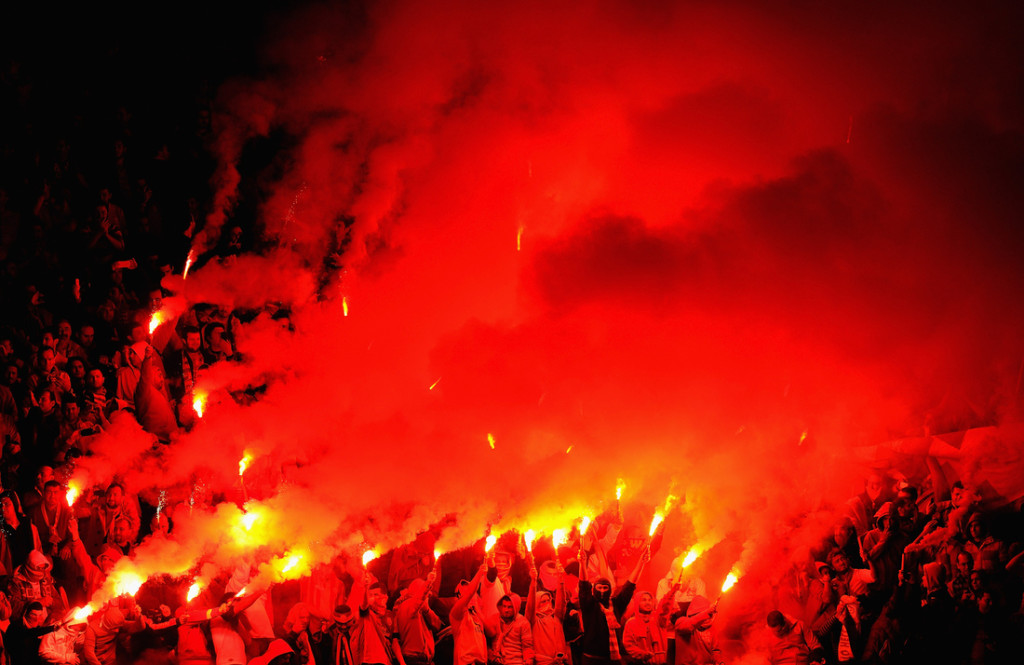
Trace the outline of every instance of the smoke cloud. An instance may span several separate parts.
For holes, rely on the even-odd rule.
[[[241,326],[235,340],[244,361],[209,373],[209,413],[167,448],[139,457],[101,458],[106,473],[124,475],[140,490],[157,478],[187,495],[200,480],[216,496],[239,501],[238,459],[252,451],[246,489],[266,528],[251,537],[277,555],[294,546],[319,551],[397,546],[453,514],[456,520],[441,538],[447,550],[483,538],[489,526],[551,528],[611,506],[617,477],[628,483],[624,503],[654,509],[673,486],[683,499],[667,521],[670,556],[699,543],[718,552],[704,569],[711,588],[736,564],[753,603],[765,607],[765,585],[829,526],[835,507],[861,489],[863,449],[888,440],[1014,420],[1020,409],[1022,250],[1020,46],[1011,31],[1020,8],[943,8],[929,5],[759,7],[746,3],[696,5],[602,2],[572,5],[393,2],[341,10],[314,4],[272,29],[263,81],[233,81],[224,91],[215,213],[204,232],[216,235],[236,195],[238,158],[246,139],[278,129],[291,137],[266,188],[259,223],[272,248],[226,266],[211,262],[170,287],[191,300],[255,308],[270,300],[291,310],[289,330],[265,314]],[[195,557],[235,538],[236,507],[224,507],[186,532]],[[226,393],[256,386],[260,398],[240,405]]]

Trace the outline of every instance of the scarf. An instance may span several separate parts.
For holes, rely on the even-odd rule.
[[[621,627],[615,615],[614,610],[610,603],[607,607],[598,602],[598,607],[604,612],[608,626],[609,636],[609,647],[610,659],[614,661],[621,661],[621,656],[618,645],[617,630]]]

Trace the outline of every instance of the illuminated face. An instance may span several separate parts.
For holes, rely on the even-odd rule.
[[[201,347],[201,336],[199,332],[191,331],[186,334],[185,345],[188,351],[194,353],[199,351]]]
[[[105,379],[102,371],[98,369],[94,369],[89,371],[88,379],[89,385],[92,389],[97,390],[103,386]]]
[[[500,577],[506,577],[511,573],[512,558],[510,554],[504,553],[498,553],[495,557],[495,565]]]
[[[40,395],[39,404],[40,409],[45,413],[51,412],[56,405],[52,394],[47,390]]]
[[[867,494],[872,501],[876,501],[881,494],[883,487],[882,477],[878,474],[872,474],[867,480],[865,484],[865,489]]]
[[[8,365],[6,372],[6,379],[8,385],[12,385],[16,383],[18,379],[18,369],[16,365]]]
[[[966,576],[970,574],[972,563],[969,556],[963,553],[960,553],[957,558],[957,568],[960,574]]]
[[[510,600],[505,599],[498,603],[497,608],[500,616],[503,621],[508,622],[512,621],[515,616],[515,612],[513,604]]]
[[[10,497],[3,497],[0,501],[0,511],[2,511],[2,516],[5,522],[9,524],[14,522],[16,519],[16,512],[14,504]]]
[[[85,366],[81,359],[76,358],[69,361],[69,373],[73,379],[82,379],[85,375]]]
[[[550,613],[553,609],[553,604],[551,594],[547,592],[539,592],[537,599],[537,613],[543,615]]]
[[[131,534],[129,521],[123,519],[119,519],[114,523],[111,534],[112,539],[117,543],[122,544],[127,543]]]
[[[964,495],[964,490],[958,487],[954,487],[951,491],[951,501],[954,506],[959,507],[963,501]]]
[[[43,498],[45,504],[51,509],[57,506],[60,500],[61,488],[58,486],[51,486],[44,489]]]
[[[116,486],[116,485],[108,489],[105,502],[108,508],[115,509],[121,506],[123,502],[123,493],[120,487]]]
[[[25,614],[24,622],[27,628],[34,628],[42,626],[43,623],[46,617],[46,610],[32,610]]]
[[[73,423],[78,420],[80,413],[80,409],[77,403],[78,402],[70,401],[64,405],[64,414],[65,418],[69,423]]]
[[[42,351],[41,356],[44,372],[48,372],[54,368],[55,364],[55,354],[52,348],[48,347]],[[45,338],[44,343],[45,345]]]
[[[845,572],[849,569],[849,562],[845,554],[840,553],[833,556],[830,561],[831,564],[836,573],[841,574]]]
[[[973,520],[969,523],[968,530],[971,538],[977,541],[983,540],[984,534],[984,528],[979,520]]]
[[[368,591],[367,599],[368,604],[376,613],[383,613],[386,608],[387,597],[383,590],[379,588],[375,588]]]
[[[50,349],[54,348],[56,344],[56,339],[53,334],[49,332],[45,332],[42,337],[42,346]]]
[[[639,595],[638,602],[638,608],[641,613],[646,614],[650,614],[655,609],[655,597],[649,592],[644,592]]]
[[[983,586],[983,580],[981,574],[977,572],[972,572],[970,578],[970,585],[973,592],[977,595],[981,593]]]
[[[82,346],[87,348],[91,346],[95,337],[95,332],[93,326],[83,326],[80,331],[79,336],[80,343]]]

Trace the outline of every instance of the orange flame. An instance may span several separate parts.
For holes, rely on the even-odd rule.
[[[347,301],[347,296],[343,296],[342,300],[342,304],[343,316],[347,317],[349,314],[349,309]]]
[[[125,571],[118,574],[113,583],[114,592],[115,596],[129,595],[134,597],[145,581],[142,577],[132,572]]]
[[[198,418],[202,418],[204,414],[204,410],[207,397],[205,394],[200,393],[196,393],[193,400],[193,408]]]
[[[68,485],[68,489],[66,493],[66,500],[69,507],[72,507],[77,499],[80,495],[81,491],[77,484],[73,481],[69,481]]]
[[[739,572],[734,568],[727,576],[720,590],[724,593],[728,591],[735,585],[739,578]]]
[[[675,495],[669,494],[663,506],[656,511],[652,519],[649,531],[649,536],[653,537],[669,512],[673,504],[677,498]]]
[[[284,564],[281,569],[281,573],[284,574],[295,568],[303,558],[303,556],[298,554],[292,554],[286,559]]]
[[[186,279],[189,271],[194,262],[195,251],[191,249],[187,257],[183,272],[183,279]]]
[[[495,449],[495,439],[492,433],[488,433],[487,436],[487,440],[489,445],[491,449]]]
[[[437,561],[443,553],[440,549],[434,549],[433,553],[435,561]]]
[[[72,615],[72,620],[76,622],[84,621],[93,614],[95,610],[90,603],[74,611]]]
[[[239,476],[242,476],[252,459],[252,456],[247,452],[245,452],[242,459],[239,462]]]
[[[154,333],[157,328],[165,322],[166,315],[163,310],[159,310],[151,315],[148,327],[150,336]]]
[[[622,494],[626,486],[624,479],[619,478],[616,483],[616,500],[621,500]]]
[[[199,595],[201,588],[199,582],[194,582],[189,588],[186,597],[186,602],[190,602]]]
[[[493,534],[487,536],[485,543],[485,552],[490,552],[493,548],[497,540],[497,536]]]
[[[696,561],[699,557],[701,553],[699,549],[695,546],[689,550],[682,563],[682,568],[686,568]]]
[[[556,552],[558,548],[566,543],[568,538],[568,533],[566,529],[554,529],[552,533],[552,542]]]
[[[524,535],[524,539],[527,551],[532,552],[532,546],[536,536],[536,532],[532,529],[528,529]]]
[[[237,592],[236,592],[235,596],[236,598],[240,597],[245,594],[247,587],[244,587]]]
[[[362,556],[362,563],[364,567],[379,556],[373,549],[369,549],[364,552]]]
[[[581,536],[585,534],[588,529],[590,525],[592,520],[591,520],[590,516],[583,516],[582,520],[579,527],[579,531]]]

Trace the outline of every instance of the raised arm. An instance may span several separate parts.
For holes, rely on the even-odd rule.
[[[463,618],[472,598],[478,591],[482,580],[488,569],[486,560],[479,568],[476,574],[468,586],[462,593],[449,612],[450,623],[455,623]]]
[[[536,616],[536,611],[538,584],[538,572],[535,566],[531,566],[529,573],[530,574],[531,582],[528,594],[527,603],[525,608],[524,615],[530,625],[533,626]]]

